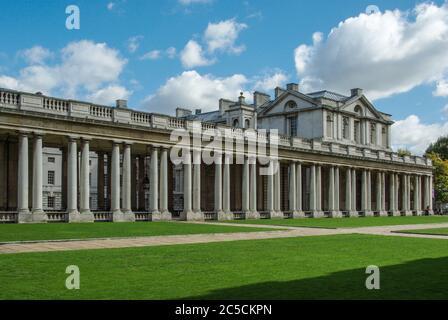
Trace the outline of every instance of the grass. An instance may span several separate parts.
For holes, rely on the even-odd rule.
[[[0,255],[0,299],[448,299],[448,247],[444,240],[360,235],[343,235],[279,239],[138,248]],[[65,285],[66,276],[65,271],[68,265],[77,265],[80,269],[81,290],[66,290]],[[380,266],[381,290],[369,290],[365,288],[366,275],[365,270],[368,265]]]
[[[404,217],[373,217],[351,218],[344,218],[338,219],[334,218],[304,219],[291,219],[273,220],[269,219],[255,220],[245,220],[231,221],[232,223],[247,224],[254,224],[286,226],[303,227],[341,228],[369,227],[372,226],[384,226],[414,224],[446,223],[448,223],[448,216],[416,216]]]
[[[427,229],[411,230],[400,231],[400,233],[422,234],[429,235],[437,235],[448,236],[448,228],[435,228],[431,229]]]
[[[23,241],[48,240],[80,239],[99,238],[128,237],[156,236],[171,235],[206,234],[215,233],[249,232],[262,231],[271,231],[264,228],[237,227],[214,225],[205,225],[188,223],[170,222],[140,222],[138,223],[103,223],[79,224],[0,224],[0,242]]]

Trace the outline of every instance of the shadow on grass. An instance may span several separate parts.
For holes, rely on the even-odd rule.
[[[332,273],[321,277],[287,281],[257,283],[238,287],[219,289],[204,295],[187,297],[185,299],[231,300],[236,299],[268,299],[273,300],[296,299],[401,299],[448,299],[448,257],[427,259],[411,261],[398,265],[380,267],[380,290],[366,290],[365,281],[368,276],[363,269],[355,269]]]

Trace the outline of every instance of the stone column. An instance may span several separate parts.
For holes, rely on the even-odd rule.
[[[276,164],[277,170],[275,171],[274,182],[274,210],[276,213],[276,218],[282,218],[284,217],[281,206],[281,166],[279,161],[277,159]]]
[[[138,211],[138,205],[137,201],[138,193],[138,179],[137,175],[138,169],[138,160],[136,155],[131,155],[131,210],[134,211]]]
[[[19,133],[18,162],[18,192],[17,196],[18,204],[18,222],[21,223],[32,222],[32,218],[29,209],[29,194],[28,196],[29,188],[29,163],[28,148],[29,150],[28,141],[28,135],[25,133]]]
[[[407,178],[405,174],[402,174],[401,177],[402,188],[401,188],[402,206],[401,210],[406,216],[407,210]]]
[[[90,210],[90,155],[89,140],[83,138],[82,143],[81,159],[80,178],[80,217],[82,221],[89,222],[94,222],[94,217]]]
[[[69,138],[68,145],[68,153],[67,162],[68,160],[67,169],[67,209],[69,217],[68,218],[69,222],[76,222],[80,220],[80,215],[78,209],[78,200],[77,165],[78,161],[77,142],[74,138]]]
[[[113,217],[113,222],[118,222],[123,221],[123,215],[121,210],[120,201],[120,145],[118,142],[114,142],[112,147],[111,164],[110,162],[111,170],[111,209]]]
[[[32,216],[33,222],[47,222],[47,216],[43,210],[43,157],[42,148],[43,150],[42,135],[35,135],[34,139],[33,150],[33,175],[32,206]]]
[[[330,212],[330,216],[332,217],[337,216],[335,204],[335,170],[333,166],[330,166],[329,171],[328,199],[328,208]]]
[[[297,213],[293,214],[293,218],[303,218],[306,216],[305,215],[303,211],[302,201],[303,203],[302,194],[302,166],[300,162],[299,161],[296,165],[296,212]]]
[[[342,215],[340,205],[340,170],[338,166],[335,166],[334,169],[335,180],[334,185],[334,191],[335,197],[334,195],[335,207],[335,212],[333,216],[333,217],[338,218],[342,217]]]
[[[215,161],[215,194],[214,192],[215,211],[217,214],[218,220],[231,220],[229,216],[224,213],[222,203],[223,190],[222,189],[222,154],[218,154],[219,159],[218,157]]]
[[[322,217],[323,217],[322,204],[322,168],[319,164],[316,167],[316,208],[317,212],[314,216],[315,218]]]
[[[381,215],[382,207],[382,183],[381,178],[382,180],[382,176],[381,172],[377,172],[376,179],[376,188],[375,192],[376,196],[376,208],[375,210],[377,211],[378,215]]]
[[[201,215],[201,160],[201,150],[195,150],[197,149],[193,150],[193,196],[192,194],[193,204],[192,209],[196,215]]]
[[[367,195],[368,191],[367,190],[367,172],[366,170],[362,170],[361,189],[361,209],[364,213],[365,216],[368,211],[367,200],[368,202]]]
[[[400,179],[399,174],[396,173],[395,176],[395,204],[396,214],[397,216],[401,216],[401,211],[399,207],[399,197]]]
[[[224,153],[224,159],[223,180],[223,209],[224,213],[228,218],[229,219],[231,215],[233,219],[233,215],[230,206],[230,167],[231,157],[232,155],[228,153]]]
[[[352,210],[350,213],[350,217],[358,217],[359,215],[357,211],[357,192],[356,173],[356,169],[352,169],[351,177],[352,179],[351,188],[352,186],[352,204],[351,206]]]
[[[274,160],[270,160],[267,179],[267,209],[269,213],[269,215],[271,219],[276,217],[275,207],[274,202],[275,202],[274,187],[275,168],[275,164]]]
[[[351,216],[352,208],[352,188],[351,184],[352,180],[351,175],[351,170],[352,169],[348,168],[346,170],[346,176],[345,203],[345,209],[347,212],[349,216]]]
[[[250,177],[249,179],[250,173],[249,162],[248,158],[244,155],[243,173],[242,180],[242,209],[243,213],[245,213],[246,217],[251,214],[250,213],[250,203],[249,199],[250,189],[250,181],[249,183]]]
[[[160,215],[161,220],[172,220],[172,215],[168,209],[168,148],[162,147],[161,151],[160,166],[160,207],[161,217]]]
[[[159,199],[158,191],[159,187],[159,181],[158,158],[158,153],[159,149],[158,146],[151,146],[150,165],[150,175],[149,179],[150,183],[150,205],[151,221],[160,221],[160,214],[159,207],[158,203]],[[185,195],[184,200],[185,202]]]
[[[367,170],[367,207],[368,211],[366,213],[367,216],[372,216],[374,215],[372,211],[372,186],[371,171],[369,170]]]
[[[429,198],[430,214],[432,215],[434,214],[433,209],[433,177],[431,174],[429,177]]]
[[[257,161],[256,157],[252,157],[249,159],[250,173],[250,204],[249,202],[250,208],[250,213],[248,217],[246,214],[246,219],[258,219],[261,217],[260,216],[257,209]]]
[[[381,183],[382,187],[381,188],[382,194],[381,198],[382,202],[381,205],[381,209],[380,216],[386,216],[388,215],[386,207],[386,187],[385,172],[382,172],[381,175]]]
[[[139,211],[144,211],[146,210],[145,199],[145,182],[146,178],[145,165],[145,156],[141,155],[139,155],[138,164],[138,179],[139,183],[138,194],[138,204],[137,206]]]
[[[389,177],[390,185],[389,192],[390,190],[389,199],[389,210],[392,215],[395,215],[396,208],[395,207],[395,177],[394,173],[390,173]]]
[[[317,214],[316,199],[316,166],[314,163],[311,167],[310,182],[310,206],[309,206],[313,216],[316,214]]]
[[[297,193],[296,186],[296,163],[292,161],[289,165],[289,209],[291,212],[293,216],[297,213],[296,198]]]
[[[135,221],[135,216],[132,212],[131,189],[131,173],[132,169],[131,150],[131,144],[125,142],[124,146],[123,157],[122,179],[123,183],[122,188],[122,206],[123,220],[132,222]]]
[[[191,153],[188,149],[183,151],[187,153],[184,156],[183,170],[184,176],[184,208],[181,214],[181,220],[189,221],[190,220],[195,220],[195,216],[192,207],[192,164]]]
[[[98,184],[98,190],[97,195],[98,193],[98,200],[97,198],[98,204],[98,210],[104,211],[105,209],[105,204],[104,200],[105,198],[104,194],[105,190],[105,182],[104,161],[104,153],[102,152],[97,152],[98,160],[98,168],[97,166],[98,174],[98,178],[97,176]]]
[[[418,177],[416,174],[414,177],[414,192],[413,196],[414,202],[413,210],[415,211],[415,215],[419,215],[420,208],[419,201],[419,192]]]

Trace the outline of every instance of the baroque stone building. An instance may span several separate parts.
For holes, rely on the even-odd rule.
[[[175,117],[129,109],[124,100],[119,100],[114,108],[85,102],[48,97],[43,95],[0,89],[0,222],[84,221],[142,221],[178,218],[184,220],[283,218],[407,215],[420,215],[424,210],[432,214],[432,167],[429,159],[415,156],[400,156],[391,150],[391,115],[376,110],[360,89],[353,89],[349,96],[326,91],[303,94],[297,84],[288,84],[286,88],[277,88],[273,98],[264,93],[254,92],[253,103],[247,103],[243,94],[235,101],[220,99],[218,111],[204,113],[178,108]],[[188,133],[200,131],[206,141],[214,141],[219,135],[231,136],[231,151],[213,152],[214,164],[203,161],[202,153],[206,142],[184,150],[182,156],[186,161],[175,165],[169,157],[178,142],[169,138],[174,130],[183,130]],[[267,146],[250,149],[251,141],[260,141]],[[278,169],[267,175],[260,170],[271,166]],[[272,151],[275,143],[276,154],[266,153],[264,149]],[[60,194],[59,200],[51,199],[56,192]]]

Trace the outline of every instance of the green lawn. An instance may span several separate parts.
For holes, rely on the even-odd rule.
[[[329,236],[215,243],[137,248],[0,255],[0,299],[320,299],[448,299],[448,246],[444,240],[360,235]],[[381,273],[381,290],[371,291],[365,289],[365,268],[370,265],[379,265]],[[76,265],[80,267],[81,290],[66,290],[65,285],[65,270],[68,265]]]
[[[338,219],[334,218],[322,218],[316,219],[312,218],[302,219],[289,219],[273,220],[269,219],[253,220],[245,220],[231,221],[232,223],[247,224],[263,224],[283,226],[310,227],[335,228],[350,228],[359,227],[380,226],[395,225],[418,224],[441,223],[448,223],[448,216],[412,216],[408,217],[373,217],[351,218],[342,218]]]
[[[434,228],[432,229],[426,229],[414,230],[410,230],[400,231],[400,233],[407,233],[420,234],[437,235],[448,236],[448,228]]]
[[[97,238],[130,237],[173,235],[201,234],[216,233],[247,232],[264,231],[271,231],[264,228],[236,227],[231,227],[219,225],[205,225],[174,222],[139,222],[137,223],[102,223],[80,224],[4,224],[0,224],[0,242],[17,241],[46,240],[80,239]]]

